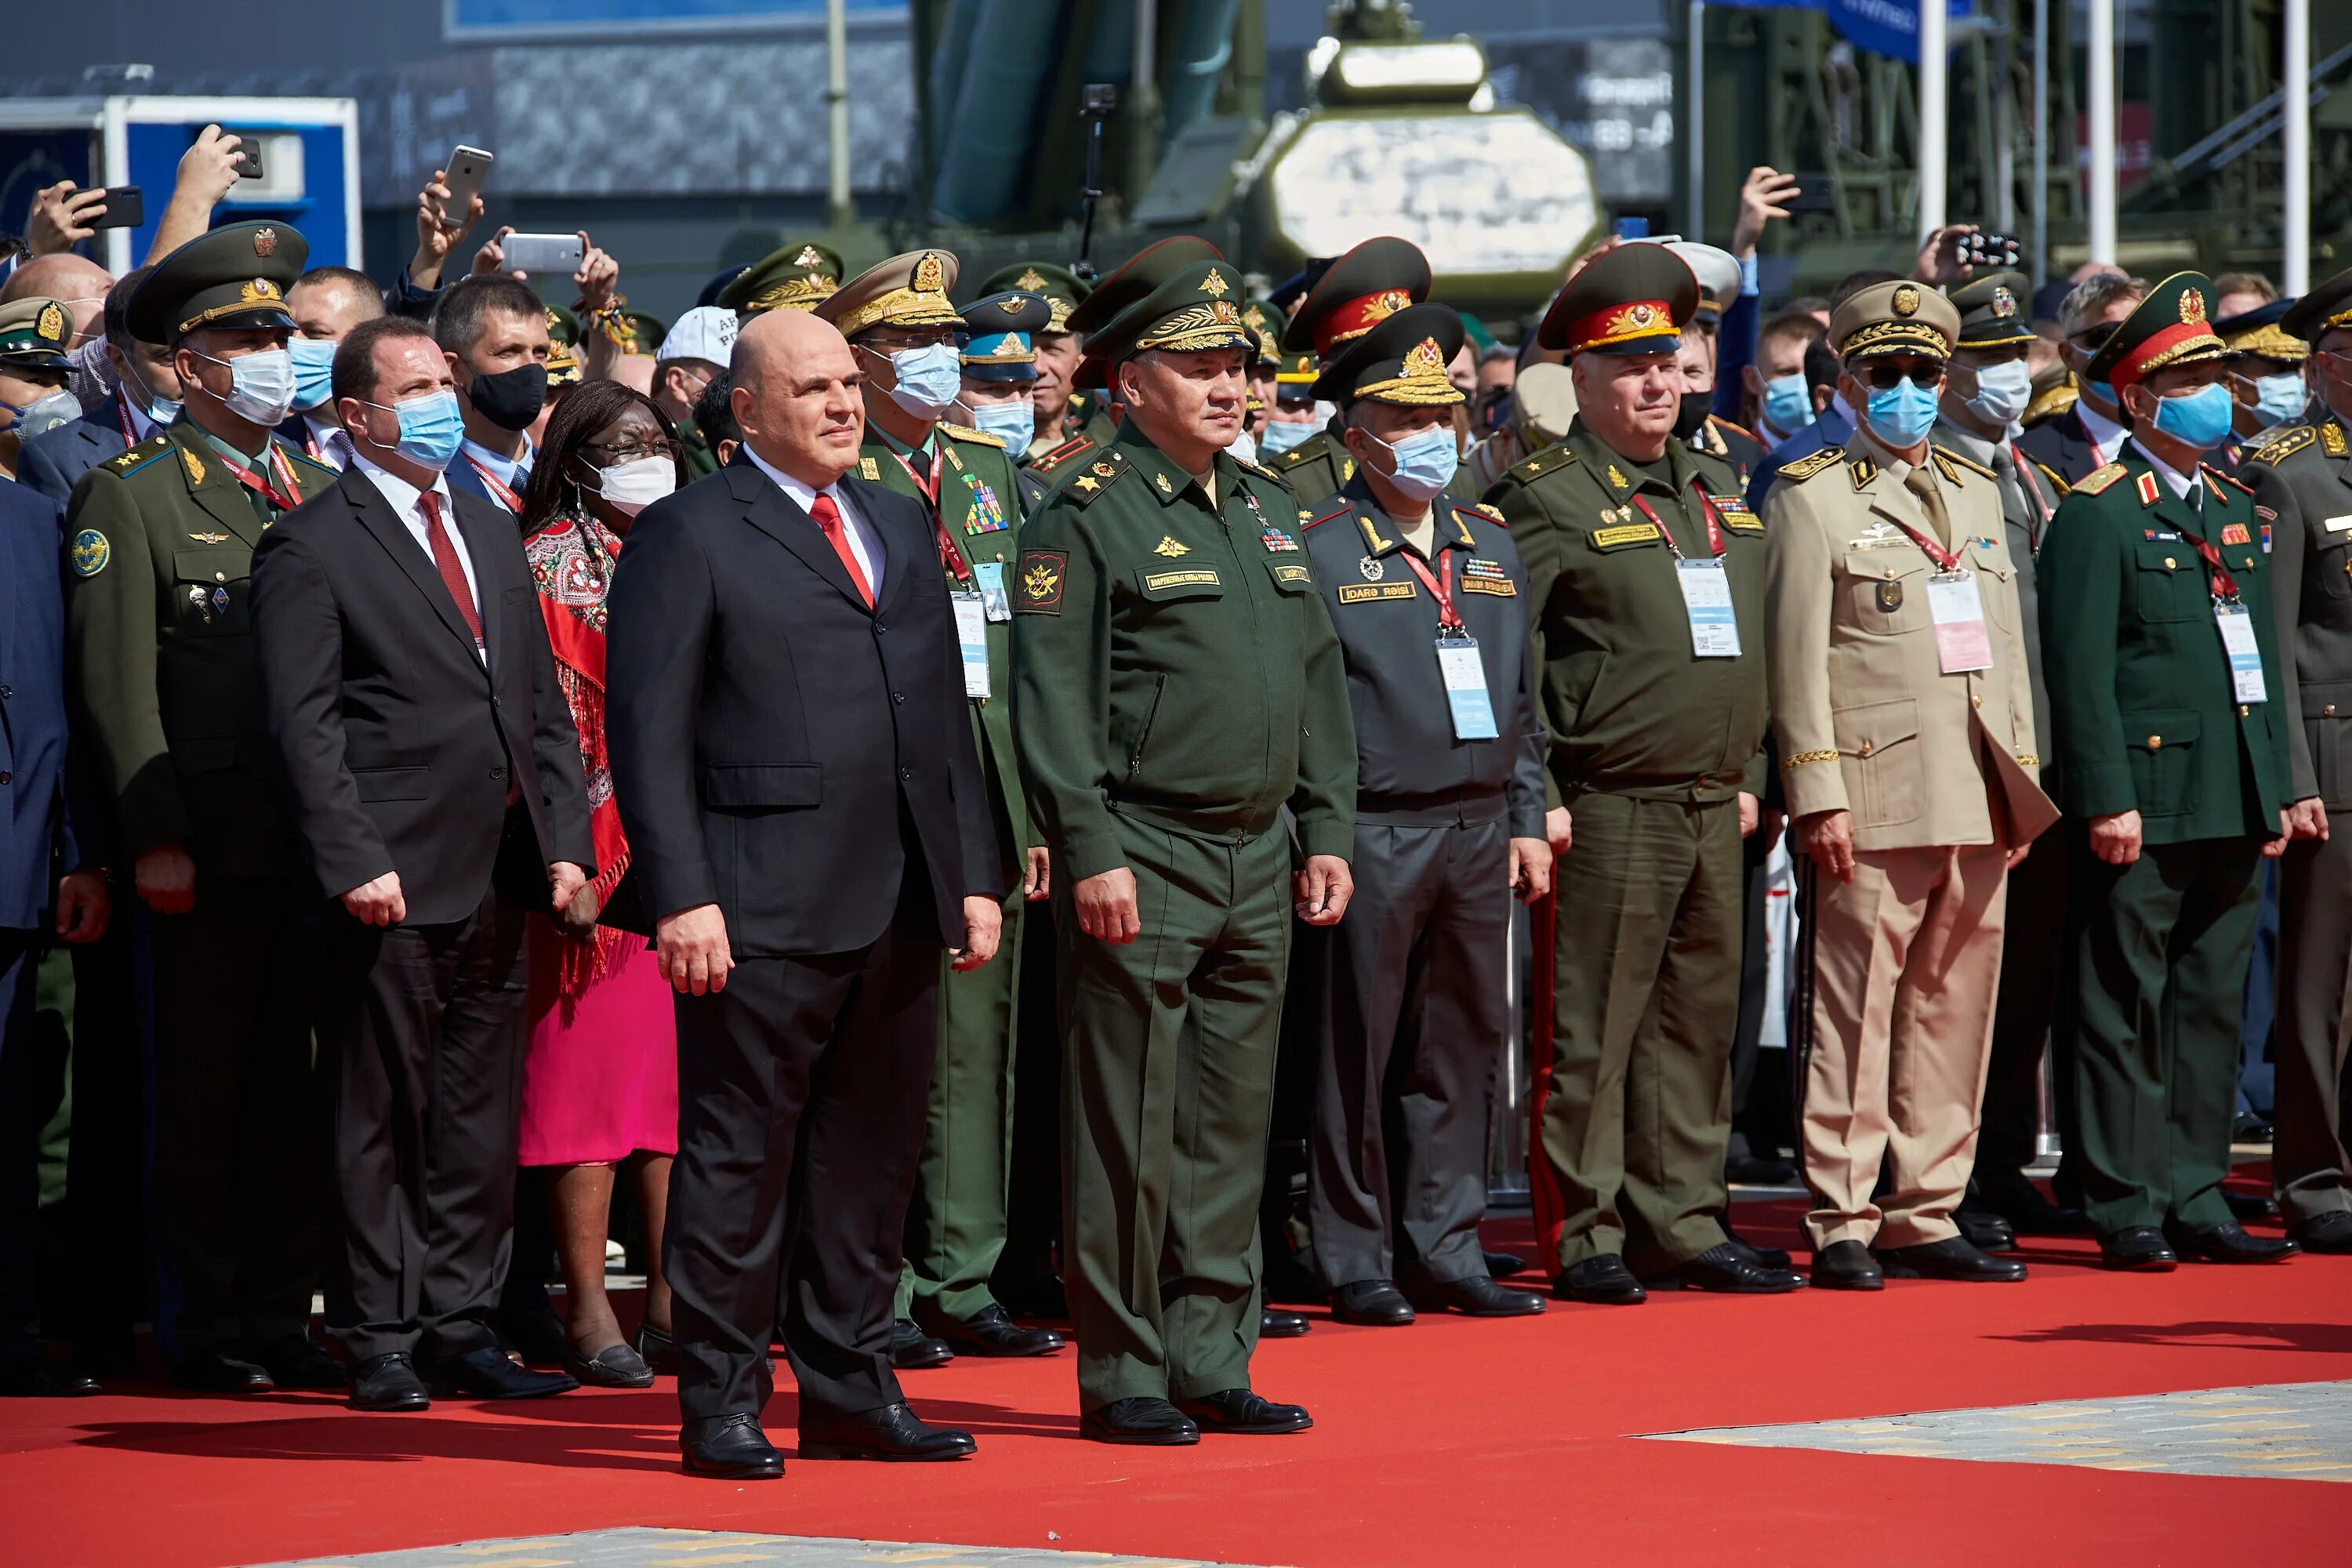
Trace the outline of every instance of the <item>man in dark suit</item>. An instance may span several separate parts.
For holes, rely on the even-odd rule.
[[[525,914],[567,905],[593,861],[580,754],[519,540],[509,519],[469,497],[454,502],[441,470],[456,452],[459,422],[446,362],[422,325],[390,316],[355,327],[337,351],[332,386],[354,459],[338,481],[274,526],[255,555],[253,612],[268,723],[325,936],[320,1033],[346,1263],[328,1306],[328,1325],[352,1354],[352,1405],[404,1411],[428,1403],[417,1359],[444,1384],[484,1398],[534,1397],[576,1387],[569,1375],[529,1373],[506,1358],[490,1321],[509,1258],[526,979]]]
[[[967,971],[995,953],[1003,869],[963,699],[962,656],[928,515],[909,499],[850,474],[864,435],[857,359],[830,322],[779,310],[749,321],[735,348],[732,406],[745,441],[734,464],[646,510],[633,529],[611,596],[606,709],[614,786],[666,975],[677,991],[680,1128],[664,1263],[674,1290],[685,1470],[725,1479],[772,1479],[783,1468],[759,1422],[772,1383],[767,1347],[778,1318],[798,1389],[801,1457],[945,1460],[974,1451],[967,1433],[927,1427],[905,1405],[892,1364],[892,1308],[936,1043],[942,947]]]
[[[168,345],[136,341],[129,331],[129,300],[152,269],[143,267],[123,275],[108,291],[103,310],[104,353],[113,374],[113,388],[92,410],[26,443],[19,462],[18,481],[65,507],[81,473],[145,440],[177,416],[181,386]]]

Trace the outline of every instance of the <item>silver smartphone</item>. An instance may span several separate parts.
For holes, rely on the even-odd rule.
[[[532,274],[558,274],[568,277],[579,271],[585,252],[578,234],[509,234],[501,243],[505,268]]]
[[[472,199],[479,194],[495,157],[490,152],[459,143],[451,154],[446,168],[445,184],[451,194],[446,211],[450,222],[463,226],[470,213]]]

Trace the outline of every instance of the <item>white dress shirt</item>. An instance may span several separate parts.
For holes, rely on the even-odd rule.
[[[437,575],[438,572],[420,498],[423,492],[406,480],[384,469],[354,449],[352,462],[377,487]],[[480,605],[478,582],[462,530],[457,526],[451,492],[445,475],[436,474],[432,490],[439,499],[439,512],[444,531],[457,558],[478,618]],[[478,650],[487,662],[486,650]]]
[[[340,426],[306,414],[301,416],[316,450],[313,455],[316,459],[340,470],[347,469],[355,454],[355,449],[347,432]]]
[[[2127,427],[2109,420],[2089,405],[2087,399],[2078,399],[2075,408],[2079,418],[2094,447],[2094,454],[2101,466],[2117,461],[2122,445],[2129,434]]]
[[[460,456],[470,459],[519,497],[525,489],[536,454],[527,437],[520,458],[509,458],[467,438],[461,441]]]
[[[885,552],[878,535],[848,500],[837,483],[820,492],[803,481],[770,465],[746,443],[740,448],[755,467],[779,487],[803,511],[812,515],[815,495],[822,493],[833,500],[845,525],[845,534],[877,605],[883,591]]]

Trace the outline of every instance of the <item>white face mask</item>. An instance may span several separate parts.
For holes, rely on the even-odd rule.
[[[606,502],[632,519],[650,504],[673,493],[676,489],[676,468],[673,459],[664,457],[646,457],[597,469],[597,483],[593,488]]]
[[[1977,368],[1978,392],[1967,400],[1969,407],[1985,420],[2005,427],[2021,418],[2032,398],[2032,374],[2022,359]]]
[[[198,357],[217,364],[225,364],[232,370],[232,391],[221,400],[229,413],[257,426],[273,426],[283,421],[291,408],[295,392],[295,373],[290,352],[282,347],[251,353],[226,361],[199,353]]]
[[[1238,461],[1248,463],[1255,463],[1257,459],[1257,446],[1255,438],[1248,430],[1243,429],[1226,447],[1226,451]]]

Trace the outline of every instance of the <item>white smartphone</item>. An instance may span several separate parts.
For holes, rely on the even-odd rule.
[[[532,274],[558,274],[568,277],[578,271],[583,260],[583,245],[578,234],[509,234],[501,243],[505,268]]]
[[[446,211],[451,221],[463,225],[470,212],[472,199],[480,192],[495,157],[490,152],[459,143],[451,154],[446,168],[445,183],[451,194]]]

